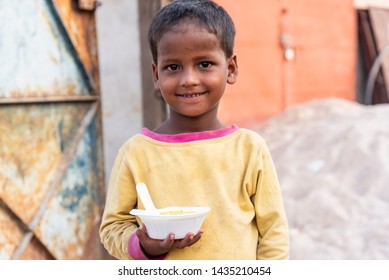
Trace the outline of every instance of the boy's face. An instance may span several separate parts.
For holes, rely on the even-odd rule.
[[[236,56],[234,54],[231,58],[227,58],[221,47],[217,37],[206,29],[191,23],[181,23],[178,26],[164,34],[158,43],[157,50],[158,55],[157,64],[153,63],[153,74],[155,89],[160,90],[164,99],[168,104],[171,110],[171,114],[175,114],[187,117],[199,117],[205,115],[217,117],[217,111],[220,99],[222,98],[227,83],[232,84],[236,82],[237,70]]]

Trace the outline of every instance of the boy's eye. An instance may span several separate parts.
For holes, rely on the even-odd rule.
[[[207,68],[211,66],[211,63],[207,61],[203,61],[205,62],[202,62],[198,65],[202,68]]]
[[[179,67],[177,66],[179,65],[173,64],[169,65],[165,68],[169,71],[174,71],[178,70]]]

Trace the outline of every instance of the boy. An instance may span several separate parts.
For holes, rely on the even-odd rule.
[[[148,36],[153,59],[152,65],[154,84],[169,106],[169,118],[152,131],[145,128],[125,143],[120,150],[112,171],[100,233],[103,244],[113,257],[123,259],[287,259],[289,252],[288,226],[276,173],[266,143],[257,133],[233,125],[227,126],[218,119],[218,106],[227,84],[235,84],[238,72],[237,59],[233,51],[235,28],[231,18],[223,8],[209,0],[177,0],[161,9],[151,23]],[[202,230],[196,233],[188,233],[185,238],[176,241],[172,233],[163,240],[150,239],[144,224],[138,226],[137,220],[128,212],[140,204],[134,186],[139,182],[144,182],[148,187],[157,208],[172,206],[208,206],[212,209],[204,221]]]

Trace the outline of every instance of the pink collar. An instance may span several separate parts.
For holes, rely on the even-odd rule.
[[[184,133],[169,135],[171,134],[161,134],[153,132],[146,128],[143,128],[141,132],[142,135],[146,136],[158,141],[172,143],[182,143],[201,140],[205,140],[217,138],[225,136],[234,132],[240,128],[236,125],[230,125],[232,126],[211,131],[207,131],[188,133]]]

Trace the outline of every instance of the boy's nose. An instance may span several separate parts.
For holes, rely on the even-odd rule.
[[[185,87],[197,85],[199,84],[199,79],[198,75],[194,69],[186,69],[182,72],[181,81],[181,86]]]

